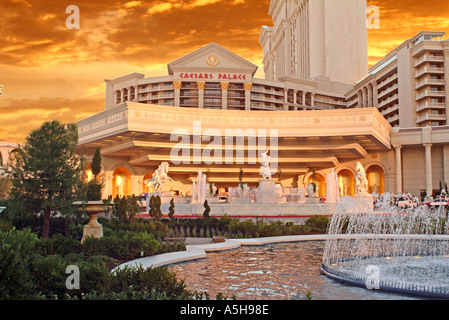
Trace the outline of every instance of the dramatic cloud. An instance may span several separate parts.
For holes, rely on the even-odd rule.
[[[246,59],[260,66],[257,76],[263,78],[262,51],[259,42],[260,27],[273,24],[268,14],[269,0],[87,0],[65,1],[41,0],[11,0],[0,2],[0,28],[2,35],[0,46],[0,83],[5,86],[4,95],[0,97],[0,141],[22,142],[28,133],[46,120],[75,121],[102,110],[104,105],[104,79],[116,77],[133,72],[140,72],[150,76],[158,76],[167,74],[166,64],[211,42],[216,42]],[[449,1],[399,0],[395,1],[379,0],[368,0],[368,5],[376,5],[380,7],[381,30],[369,30],[369,59],[371,66],[404,41],[422,30],[436,30],[449,31]],[[68,15],[65,11],[67,6],[76,4],[80,10],[80,30],[68,30],[65,25]]]

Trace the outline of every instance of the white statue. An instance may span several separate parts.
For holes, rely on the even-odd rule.
[[[153,193],[159,193],[163,192],[163,188],[168,179],[169,181],[174,182],[173,179],[168,176],[169,169],[169,165],[168,162],[163,162],[158,168],[153,175],[152,179],[147,180],[147,185],[151,188],[152,186]]]
[[[368,181],[366,177],[365,171],[361,163],[357,161],[356,168],[356,194],[367,194],[368,192]]]
[[[203,174],[202,170],[198,170],[197,180],[193,181],[192,188],[192,192],[191,203],[196,203],[194,204],[200,203],[202,204],[206,200],[208,192],[207,183],[207,175]]]
[[[271,157],[267,155],[269,151],[268,150],[264,153],[262,153],[262,158],[263,160],[262,165],[260,168],[260,175],[262,175],[262,178],[265,179],[271,179],[272,174],[270,170],[270,163]]]
[[[339,188],[338,177],[335,172],[333,168],[331,173],[327,175],[326,192],[326,202],[329,203],[338,203],[340,200],[340,192]]]

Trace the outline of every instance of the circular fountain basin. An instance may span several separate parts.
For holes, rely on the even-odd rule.
[[[336,280],[361,287],[371,288],[375,286],[379,290],[433,298],[449,299],[449,221],[445,212],[441,210],[430,210],[426,207],[416,207],[404,214],[398,207],[391,207],[388,195],[384,195],[384,201],[373,208],[369,208],[360,203],[357,198],[346,197],[339,203],[329,225],[328,234],[321,267],[322,272],[329,277]]]

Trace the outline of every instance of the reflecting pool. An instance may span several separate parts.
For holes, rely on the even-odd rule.
[[[261,246],[243,246],[239,249],[208,254],[206,259],[172,265],[168,267],[177,273],[179,278],[184,279],[188,289],[194,291],[207,291],[213,299],[219,291],[230,298],[234,295],[240,300],[303,300],[309,291],[313,300],[393,300],[414,299],[418,298],[386,293],[345,285],[334,281],[320,274],[320,269],[325,243],[321,241],[311,241]]]

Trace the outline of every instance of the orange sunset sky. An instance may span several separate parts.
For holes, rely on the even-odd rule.
[[[87,0],[0,0],[0,84],[4,85],[3,94],[0,98],[0,141],[22,143],[30,131],[38,127],[46,120],[57,120],[65,122],[73,122],[104,110],[104,79],[114,78],[133,72],[144,73],[147,77],[166,75],[168,63],[214,41],[260,67],[256,77],[263,78],[262,49],[258,42],[261,25],[272,25],[271,18],[268,14],[269,0],[139,0],[135,1],[109,0],[101,1]],[[381,30],[369,30],[369,61],[371,65],[404,41],[422,30],[445,31],[449,34],[449,1],[403,0],[368,0],[368,5],[376,5],[380,8]],[[64,24],[68,16],[65,12],[66,7],[73,4],[80,8],[81,18],[81,30],[68,30]]]

